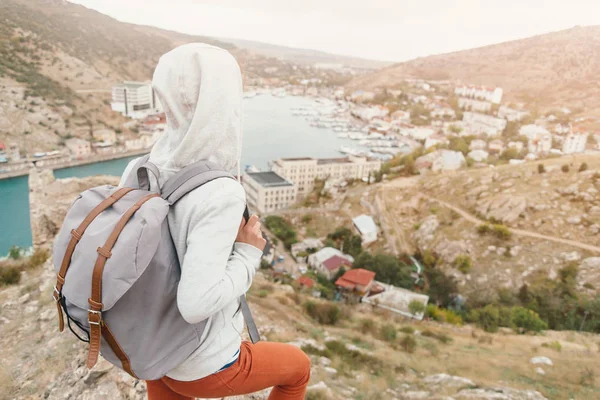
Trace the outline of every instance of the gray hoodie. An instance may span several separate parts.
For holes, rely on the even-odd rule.
[[[244,190],[238,182],[224,177],[208,183],[185,196],[171,209],[168,218],[171,234],[176,246],[182,271],[178,292],[177,305],[183,317],[190,323],[196,323],[208,318],[208,323],[199,348],[182,364],[166,375],[176,380],[185,381],[197,380],[216,372],[233,358],[240,346],[243,323],[238,298],[248,290],[262,254],[260,250],[247,244],[234,243],[246,203]],[[179,47],[162,56],[154,73],[152,84],[158,99],[165,110],[167,121],[167,130],[152,148],[150,159],[160,170],[159,182],[151,181],[151,188],[155,190],[180,169],[198,160],[210,160],[231,171],[237,166],[239,177],[239,161],[241,150],[241,123],[242,85],[239,67],[234,58],[225,50],[205,44],[188,44]],[[127,176],[136,160],[129,164],[123,176]]]

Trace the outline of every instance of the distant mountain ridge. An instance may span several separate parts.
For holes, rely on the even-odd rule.
[[[249,40],[228,38],[220,38],[218,39],[235,45],[235,46],[249,50],[263,55],[301,64],[329,63],[332,64],[341,64],[352,67],[370,69],[376,69],[385,67],[391,65],[392,62],[374,60],[356,57],[340,55],[312,49],[296,48]]]
[[[458,82],[503,87],[507,101],[523,101],[534,107],[545,109],[564,106],[583,110],[600,116],[600,33],[600,26],[579,27],[483,47],[450,53],[419,58],[387,67],[374,73],[356,78],[348,86],[354,89],[371,89],[381,87],[390,87],[408,77],[431,79],[447,79]]]

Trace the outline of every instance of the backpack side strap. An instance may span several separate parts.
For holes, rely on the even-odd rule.
[[[102,301],[102,277],[107,260],[112,256],[111,251],[121,233],[132,216],[141,208],[143,204],[155,197],[159,197],[159,193],[153,193],[144,197],[139,200],[125,212],[116,225],[103,246],[97,249],[98,254],[92,275],[91,290],[91,296],[88,301],[90,307],[88,310],[88,320],[90,331],[90,340],[89,351],[86,366],[91,369],[96,363],[100,352],[101,338],[102,334],[106,338],[108,333],[109,340],[112,335],[110,331],[105,332],[107,329],[102,317],[103,306]],[[123,369],[132,374],[128,359],[120,347],[112,337],[115,347],[111,346],[113,350],[122,363]]]
[[[71,231],[71,238],[69,242],[58,274],[57,275],[57,281],[54,288],[53,297],[56,303],[59,320],[59,330],[61,333],[64,329],[64,318],[61,305],[62,293],[62,289],[65,282],[66,274],[70,265],[71,259],[77,245],[88,227],[98,215],[99,215],[128,193],[135,189],[131,188],[121,188],[108,197],[95,207],[76,229]]]

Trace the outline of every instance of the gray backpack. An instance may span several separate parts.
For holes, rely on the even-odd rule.
[[[81,340],[89,343],[87,367],[91,368],[96,364],[99,353],[107,360],[137,378],[148,380],[159,379],[186,360],[201,344],[201,337],[207,321],[194,324],[187,323],[178,310],[176,298],[180,272],[179,260],[170,233],[167,219],[168,209],[189,192],[216,178],[234,178],[230,174],[211,163],[202,161],[184,168],[164,184],[161,193],[151,192],[148,172],[152,173],[158,181],[159,171],[144,155],[136,164],[122,189],[107,185],[93,188],[79,194],[68,212],[54,245],[53,258],[57,279],[53,295],[58,311],[60,332],[64,330],[64,314],[70,330]],[[252,342],[259,341],[259,335],[243,295],[240,304]]]

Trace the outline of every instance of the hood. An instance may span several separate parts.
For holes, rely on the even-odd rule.
[[[236,165],[239,171],[239,161],[241,154],[242,124],[242,80],[239,66],[233,56],[228,52],[220,48],[200,43],[182,45],[163,55],[160,59],[153,76],[152,87],[165,112],[167,125],[165,134],[154,144],[149,160],[165,171],[177,171],[188,165],[200,160],[207,160],[213,162],[231,172]]]

